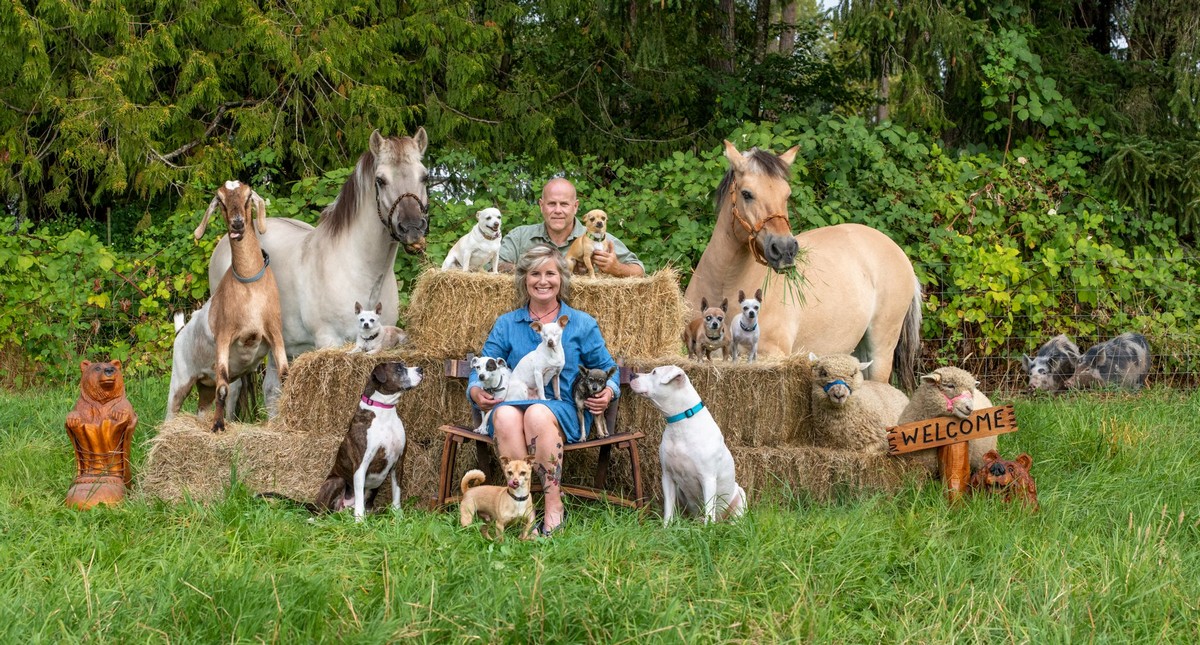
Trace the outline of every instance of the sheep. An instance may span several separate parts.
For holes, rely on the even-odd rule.
[[[209,325],[209,301],[199,309],[185,322],[184,312],[175,312],[174,321],[176,333],[173,345],[172,369],[165,417],[168,421],[176,416],[193,388],[197,390],[199,400],[197,413],[203,413],[213,405],[216,385],[214,366],[216,358],[216,342]],[[243,382],[239,380],[231,382],[225,410],[226,415],[232,416]]]
[[[902,392],[888,384],[864,380],[863,373],[872,363],[862,363],[854,356],[842,354],[829,355],[819,358],[810,352],[812,380],[811,408],[812,412],[811,426],[820,445],[869,453],[883,454],[887,450],[886,428],[896,425],[900,415],[908,403],[908,399]]]
[[[209,321],[211,330],[215,338],[216,358],[214,366],[217,399],[212,432],[224,431],[225,404],[230,393],[229,384],[255,368],[267,354],[268,348],[278,369],[281,380],[286,377],[288,366],[282,331],[282,321],[278,290],[268,254],[262,250],[257,235],[266,233],[265,202],[249,186],[237,181],[228,181],[218,190],[193,235],[197,240],[202,237],[211,215],[219,205],[228,227],[232,262],[210,299]],[[256,226],[245,226],[251,204],[257,211]]]
[[[954,367],[941,367],[921,377],[921,383],[914,392],[898,421],[900,425],[918,421],[945,416],[968,417],[976,410],[994,407],[989,398],[977,389],[978,381],[970,372]],[[969,441],[969,457],[972,471],[984,465],[984,455],[990,450],[996,449],[997,443],[995,436]],[[931,474],[938,474],[939,467],[936,447],[902,455],[912,463],[923,467]],[[969,397],[959,398],[969,393]]]

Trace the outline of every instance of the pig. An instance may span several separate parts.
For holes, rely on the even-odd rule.
[[[1022,356],[1022,364],[1029,377],[1029,391],[1046,390],[1052,392],[1060,392],[1066,389],[1066,383],[1074,374],[1080,358],[1080,351],[1067,335],[1059,334],[1041,346],[1034,357],[1026,355]]]
[[[1138,333],[1128,332],[1090,348],[1081,358],[1074,374],[1065,384],[1071,389],[1082,389],[1098,385],[1114,385],[1137,391],[1144,386],[1150,367],[1150,353],[1148,344],[1144,336]]]

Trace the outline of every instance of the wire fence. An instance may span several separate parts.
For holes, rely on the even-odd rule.
[[[1002,286],[1003,300],[1018,304],[982,315],[976,310],[949,309],[958,301],[980,302],[992,289],[981,276],[979,287],[957,285],[943,278],[950,274],[949,265],[934,263],[916,264],[918,273],[924,275],[926,307],[918,375],[944,365],[955,365],[975,374],[986,392],[1017,393],[1027,391],[1028,379],[1021,361],[1022,355],[1033,356],[1042,344],[1059,334],[1066,334],[1078,347],[1081,353],[1122,333],[1135,331],[1147,337],[1151,361],[1146,385],[1194,390],[1200,383],[1200,269],[1194,256],[1182,260],[1167,258],[1130,259],[1120,270],[1127,285],[1139,276],[1173,276],[1168,280],[1118,291],[1111,281],[1096,278],[1114,268],[1076,263],[1060,264],[1050,287],[1047,280],[1024,280]],[[1037,275],[1047,270],[1045,266],[1023,263],[1019,275]]]

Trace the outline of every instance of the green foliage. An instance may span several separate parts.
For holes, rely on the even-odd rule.
[[[844,495],[822,502],[769,476],[754,481],[750,511],[740,521],[706,526],[686,519],[664,529],[653,506],[646,517],[624,508],[568,500],[571,523],[551,540],[488,542],[473,527],[458,527],[457,514],[407,506],[399,517],[387,511],[358,524],[346,513],[314,519],[296,507],[257,500],[237,481],[213,504],[167,504],[136,495],[119,508],[76,512],[61,505],[75,466],[61,423],[78,391],[73,387],[17,395],[0,393],[0,440],[7,454],[0,462],[0,587],[0,636],[6,642],[142,642],[168,635],[173,642],[257,641],[306,642],[421,641],[544,642],[908,642],[1196,642],[1194,614],[1200,590],[1196,490],[1200,488],[1200,433],[1168,430],[1191,427],[1200,398],[1153,390],[1136,397],[1069,396],[1048,401],[1016,401],[1022,431],[999,438],[1004,456],[1030,452],[1042,509],[1035,515],[993,499],[974,498],[950,510],[936,485],[907,484],[894,494]],[[127,379],[131,401],[141,418],[134,440],[133,471],[144,472],[148,444],[162,416],[167,384],[161,379]],[[410,496],[427,496],[433,491],[404,490]]]

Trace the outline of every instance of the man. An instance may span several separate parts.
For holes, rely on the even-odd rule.
[[[586,227],[575,217],[579,206],[575,188],[571,182],[563,178],[555,178],[546,183],[538,203],[544,222],[540,224],[533,224],[513,228],[503,239],[500,252],[500,269],[511,272],[516,261],[524,252],[537,243],[546,243],[556,247],[565,254],[572,241],[586,234]],[[613,241],[613,253],[598,247],[593,253],[592,260],[597,269],[607,274],[619,277],[632,277],[644,275],[644,265],[621,241],[609,233],[607,239]]]

